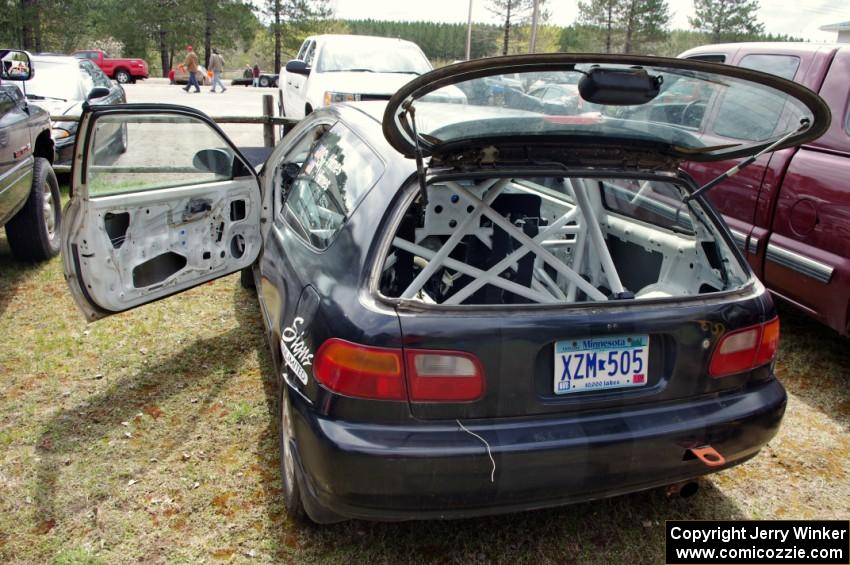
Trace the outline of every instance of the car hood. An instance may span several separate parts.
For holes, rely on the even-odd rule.
[[[39,107],[45,110],[51,115],[79,115],[82,110],[82,101],[66,101],[45,99],[47,100],[28,100],[28,103]]]
[[[432,156],[439,162],[543,160],[585,164],[640,163],[652,168],[674,168],[686,160],[703,161],[722,160],[753,155],[785,137],[778,149],[807,142],[825,133],[831,118],[827,105],[818,95],[800,85],[765,73],[730,66],[687,60],[639,56],[581,54],[534,54],[475,60],[444,67],[417,77],[400,88],[388,102],[383,118],[383,132],[390,144],[407,157]],[[599,112],[583,113],[573,105],[554,104],[526,94],[534,86],[578,82],[577,94]],[[454,86],[466,94],[466,106],[435,104],[430,100],[438,90]],[[669,103],[663,93],[684,80],[700,95],[687,102]]]

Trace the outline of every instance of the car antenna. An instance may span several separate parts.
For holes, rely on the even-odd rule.
[[[811,123],[807,117],[800,120],[800,127],[791,131],[776,141],[755,154],[750,156],[712,180],[705,184],[689,195],[682,198],[685,205],[698,196],[706,192],[730,177],[735,175],[742,169],[751,164],[761,156],[766,153],[776,150],[779,146],[790,138],[804,131],[809,128]]]
[[[415,148],[415,157],[421,197],[423,205],[427,209],[428,201],[425,173],[423,159],[422,151],[420,146],[418,133],[415,118],[415,110],[412,100],[408,100],[401,106],[410,117],[414,140]]]

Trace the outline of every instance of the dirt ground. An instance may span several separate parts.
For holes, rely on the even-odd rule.
[[[299,526],[285,518],[280,495],[276,422],[273,413],[274,383],[255,298],[232,276],[166,300],[88,326],[65,289],[59,258],[38,267],[14,263],[4,237],[0,237],[0,333],[5,344],[0,359],[0,561],[6,563],[242,562],[407,563],[661,563],[664,519],[847,518],[850,508],[850,354],[845,339],[787,309],[782,309],[783,337],[777,371],[790,394],[788,411],[778,437],[754,460],[704,480],[700,494],[688,500],[668,499],[658,490],[551,510],[464,521],[385,524],[350,522],[323,528]]]

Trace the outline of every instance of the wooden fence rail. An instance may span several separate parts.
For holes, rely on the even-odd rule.
[[[210,119],[219,124],[252,124],[263,125],[263,138],[265,147],[273,147],[276,143],[275,126],[283,127],[283,133],[287,132],[298,123],[298,119],[274,116],[273,95],[265,94],[263,100],[262,115],[256,116],[211,116]],[[80,122],[80,116],[74,115],[52,115],[50,119],[55,122]],[[70,172],[70,165],[54,165],[55,171],[63,173]]]

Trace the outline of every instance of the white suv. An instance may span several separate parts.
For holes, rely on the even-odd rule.
[[[306,38],[295,59],[288,62],[280,71],[279,87],[282,104],[281,113],[287,117],[302,118],[317,108],[339,102],[361,100],[387,100],[404,84],[419,75],[432,70],[432,66],[422,51],[415,43],[395,38],[349,35],[319,35]],[[448,102],[464,103],[467,99],[460,90],[454,88],[444,94]]]

